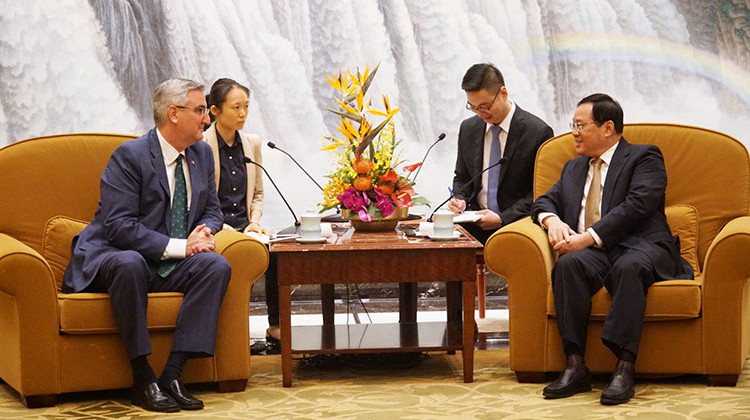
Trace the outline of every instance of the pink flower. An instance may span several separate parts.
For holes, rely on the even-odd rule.
[[[376,199],[376,207],[380,212],[383,217],[387,217],[393,213],[394,211],[393,203],[390,198],[379,189],[375,189],[374,191]]]
[[[357,191],[357,190],[352,187],[348,187],[342,194],[337,197],[338,199],[343,205],[346,208],[353,211],[356,211],[360,208],[364,207],[364,202],[362,198]]]

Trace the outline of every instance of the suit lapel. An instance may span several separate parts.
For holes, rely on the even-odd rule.
[[[606,214],[609,210],[611,201],[617,180],[623,169],[628,156],[630,153],[630,145],[622,136],[621,138],[610,163],[605,181],[603,185],[602,195],[601,210],[602,215]]]
[[[164,161],[164,159],[156,132],[155,128],[149,132],[148,140],[150,144],[150,149],[152,166],[153,168],[159,183],[167,197],[167,198],[171,197]]]
[[[510,161],[517,150],[519,142],[523,135],[523,131],[525,126],[523,122],[525,118],[523,110],[516,104],[516,109],[512,118],[509,131],[507,135],[505,148],[503,152],[502,158],[504,158],[506,162]],[[508,167],[507,163],[500,166],[500,171],[498,185],[502,185],[501,184]]]
[[[577,230],[581,209],[581,204],[583,197],[584,187],[589,167],[589,158],[585,157],[580,157],[571,163],[570,176],[566,183],[567,187],[571,192],[572,199],[566,201],[565,215],[569,215],[569,218],[565,221],[572,229]]]
[[[192,227],[194,222],[196,211],[196,204],[201,191],[206,191],[207,186],[205,177],[199,175],[206,172],[202,171],[201,163],[197,158],[192,146],[185,149],[186,162],[189,168],[189,175],[191,182],[191,201],[189,205],[188,227]]]
[[[474,176],[480,172],[483,168],[484,144],[484,140],[486,128],[486,125],[483,120],[477,116],[474,117],[477,118],[476,130],[475,133],[472,137],[473,161],[473,165],[470,169],[470,176]],[[479,177],[473,181],[472,195],[468,201],[471,201],[475,200],[481,188],[482,177]]]

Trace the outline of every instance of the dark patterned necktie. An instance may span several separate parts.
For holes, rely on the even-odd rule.
[[[170,223],[170,238],[187,239],[187,225],[188,217],[187,194],[186,180],[184,174],[182,162],[184,156],[178,155],[175,171],[175,184],[171,210]],[[158,269],[158,274],[162,277],[166,277],[172,272],[179,260],[180,259],[168,259],[160,262]]]

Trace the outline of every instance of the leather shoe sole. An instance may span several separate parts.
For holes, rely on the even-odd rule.
[[[601,404],[606,405],[616,405],[626,403],[634,396],[634,389],[631,388],[628,393],[623,394],[619,395],[606,395],[603,393],[600,399]]]
[[[621,375],[616,375],[607,386],[603,389],[600,400],[601,404],[606,405],[616,405],[626,403],[634,396],[634,382],[632,378],[625,377]]]
[[[561,373],[559,377],[548,386],[543,389],[543,396],[547,399],[554,399],[570,397],[578,393],[587,392],[591,391],[591,378],[590,373],[586,367],[584,370],[576,372],[568,372],[569,368]],[[561,384],[562,380],[569,379],[565,377],[572,375],[574,377],[566,384]]]
[[[176,412],[180,411],[180,405],[166,393],[158,387],[157,383],[151,383],[144,388],[139,390],[134,388],[131,392],[131,403],[148,411],[159,412]]]
[[[163,389],[179,406],[181,408],[185,410],[199,410],[204,408],[204,403],[190,394],[179,379],[174,379]]]

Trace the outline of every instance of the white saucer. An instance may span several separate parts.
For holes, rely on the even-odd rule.
[[[432,240],[441,241],[449,241],[458,239],[461,235],[461,233],[457,231],[454,231],[453,235],[449,236],[437,235],[431,234],[427,236]]]
[[[299,237],[294,240],[299,243],[308,244],[312,244],[325,243],[328,239],[324,237],[314,238],[308,238],[310,239],[304,238]]]

